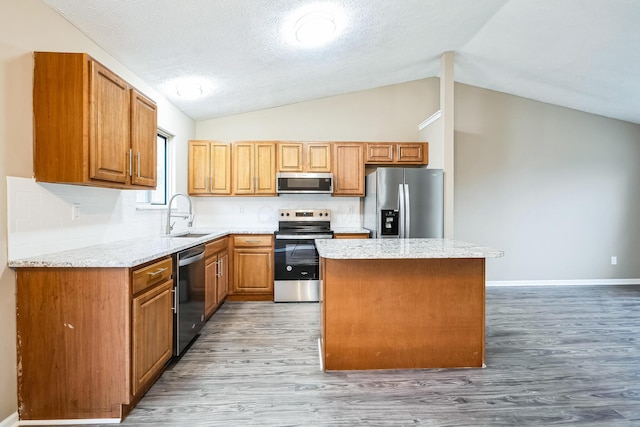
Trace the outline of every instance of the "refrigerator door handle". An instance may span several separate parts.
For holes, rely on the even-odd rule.
[[[398,192],[399,204],[398,208],[399,210],[398,220],[399,224],[399,228],[398,237],[401,238],[405,238],[405,197],[404,184],[399,184]]]
[[[410,235],[410,229],[411,221],[410,217],[411,212],[410,205],[410,193],[408,184],[404,184],[404,194],[405,192],[404,200],[405,218],[404,237],[409,239]]]

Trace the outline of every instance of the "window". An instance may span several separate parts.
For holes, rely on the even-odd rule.
[[[166,205],[169,188],[168,179],[169,151],[169,142],[170,136],[160,131],[157,136],[157,186],[155,190],[148,190],[138,191],[137,199],[137,203],[152,205]]]

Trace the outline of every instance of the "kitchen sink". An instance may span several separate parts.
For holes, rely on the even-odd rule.
[[[169,237],[176,238],[197,238],[204,237],[210,234],[211,233],[186,233],[184,234],[176,235],[172,235]]]

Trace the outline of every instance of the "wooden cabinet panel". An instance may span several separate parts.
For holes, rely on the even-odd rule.
[[[213,313],[222,303],[227,295],[228,281],[228,257],[227,253],[228,237],[213,241],[207,244],[205,248],[206,263],[205,266],[205,317],[210,317]]]
[[[213,312],[217,304],[217,291],[216,287],[217,277],[217,255],[215,255],[206,259],[205,270],[205,317],[209,317]]]
[[[329,143],[306,143],[306,170],[309,172],[331,172],[331,147]]]
[[[132,304],[132,369],[133,373],[132,392],[134,396],[141,392],[150,381],[154,380],[172,355],[173,325],[172,307],[173,301],[172,295],[173,281],[168,280],[159,285],[134,298]]]
[[[419,143],[415,144],[397,144],[397,161],[401,163],[428,163],[426,156],[427,150],[425,149],[427,146],[426,144]]]
[[[366,148],[365,163],[370,164],[408,164],[419,165],[428,163],[428,143],[366,143]]]
[[[130,293],[129,270],[124,268],[19,268],[17,272],[17,332],[18,342],[17,355],[20,368],[18,372],[18,405],[20,420],[43,420],[81,418],[120,418],[123,405],[131,404],[130,333]]]
[[[366,143],[366,152],[365,163],[392,163],[394,159],[394,148],[393,144],[389,143]]]
[[[303,172],[303,144],[295,142],[281,142],[277,144],[278,152],[278,172]]]
[[[364,148],[362,143],[341,143],[336,142],[333,147],[334,149],[333,162],[334,184],[334,196],[364,196],[365,187],[364,183],[365,179],[364,164]]]
[[[210,152],[210,143],[206,141],[189,141],[188,150],[188,193],[192,195],[209,194]]]
[[[231,144],[217,141],[195,141],[189,141],[188,162],[188,191],[190,195],[231,195]]]
[[[233,193],[237,195],[276,195],[275,175],[276,173],[276,143],[269,141],[260,142],[252,141],[235,142],[232,147],[233,159]]]
[[[273,235],[237,235],[232,238],[233,255],[232,264],[233,271],[232,280],[232,288],[229,293],[235,296],[244,295],[260,295],[273,299]]]
[[[172,258],[167,258],[152,264],[146,267],[137,269],[132,273],[133,283],[132,293],[136,294],[155,284],[170,278],[172,274]]]
[[[238,248],[234,250],[234,293],[273,293],[273,262],[272,251],[259,248]]]
[[[256,184],[256,188],[255,193],[265,195],[275,195],[276,193],[275,173],[276,173],[275,143],[270,142],[266,143],[256,143],[255,148],[256,152],[255,154],[256,164],[255,168]]]
[[[91,75],[90,95],[92,108],[90,122],[92,126],[93,136],[90,140],[90,178],[124,183],[128,180],[130,168],[130,107],[129,88],[126,82],[97,62],[90,61]]]
[[[331,147],[330,143],[296,142],[280,142],[277,144],[278,152],[278,172],[331,172]]]
[[[233,158],[233,175],[234,179],[233,184],[233,194],[254,194],[254,173],[255,155],[254,144],[250,143],[235,143],[232,148]]]
[[[368,239],[369,237],[369,233],[335,233],[334,236],[335,239]]]
[[[157,108],[154,102],[149,99],[135,89],[131,89],[131,146],[133,159],[131,183],[151,187],[155,187],[157,182]]]
[[[125,189],[145,189],[156,186],[156,155],[157,111],[154,103],[135,90],[124,80],[86,54],[76,53],[34,52],[34,84],[33,95],[34,117],[34,174],[37,181],[98,186]]]
[[[217,276],[217,304],[219,305],[226,297],[228,293],[228,254],[226,250],[218,255],[218,259],[217,263],[218,267]]]

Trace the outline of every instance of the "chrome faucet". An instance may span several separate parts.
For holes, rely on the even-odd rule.
[[[175,193],[170,199],[167,206],[167,213],[166,234],[170,235],[172,230],[175,223],[171,224],[171,218],[174,217],[183,218],[188,220],[188,227],[192,226],[195,215],[193,213],[192,202],[189,196],[183,193]],[[171,205],[173,201],[177,196],[181,196],[185,198],[188,202],[189,209],[188,213],[179,213],[181,212],[173,213],[171,211]]]

